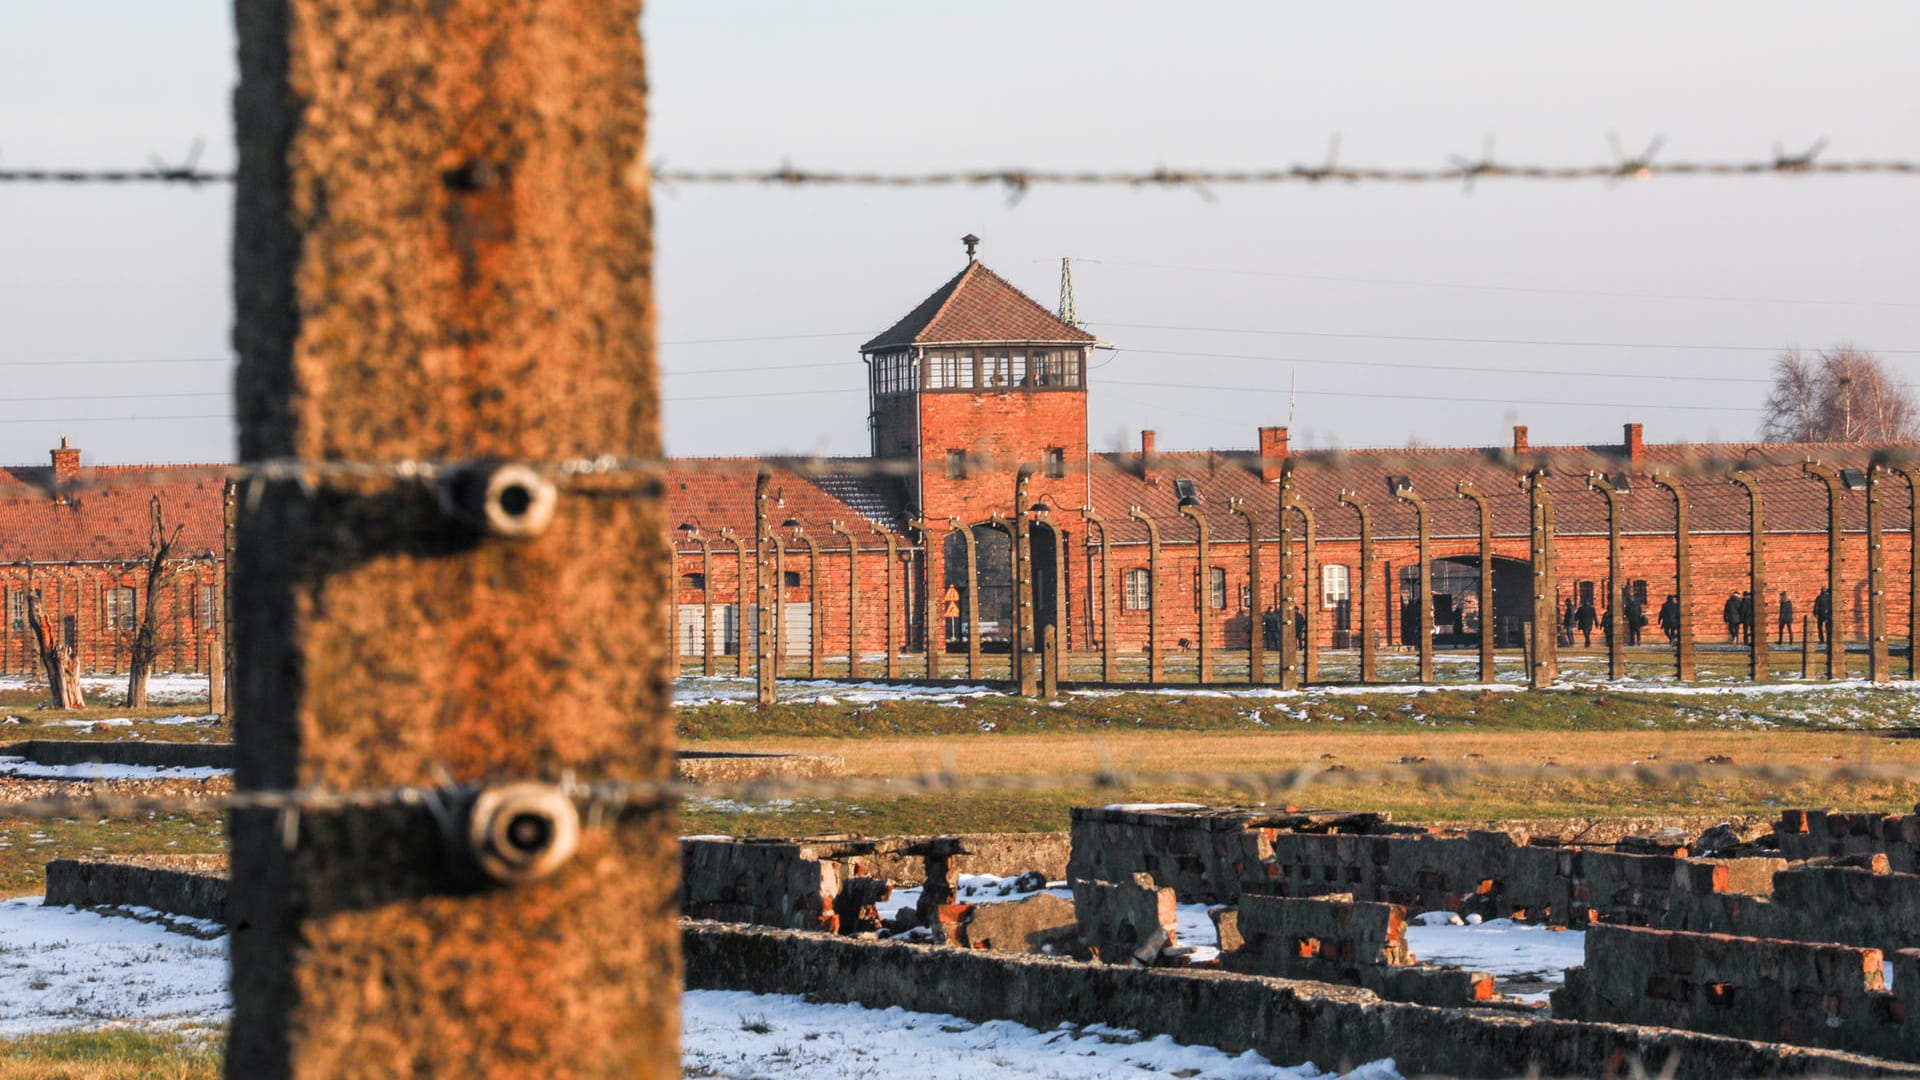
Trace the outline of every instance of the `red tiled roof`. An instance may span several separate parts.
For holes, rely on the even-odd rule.
[[[1404,475],[1428,506],[1430,536],[1477,536],[1477,510],[1455,491],[1461,481],[1472,483],[1486,498],[1495,535],[1524,537],[1528,528],[1528,498],[1518,485],[1522,469],[1534,463],[1548,464],[1555,474],[1543,482],[1553,501],[1555,535],[1605,535],[1607,528],[1605,497],[1588,487],[1588,472],[1617,473],[1629,471],[1619,447],[1535,447],[1522,459],[1494,449],[1294,451],[1294,497],[1313,511],[1320,538],[1357,539],[1358,513],[1337,501],[1344,489],[1368,504],[1376,539],[1416,536],[1415,510],[1388,492],[1386,477]],[[1640,473],[1629,477],[1629,492],[1620,498],[1624,533],[1671,533],[1674,525],[1673,497],[1647,479],[1650,472],[1669,471],[1687,492],[1692,533],[1745,534],[1749,527],[1747,493],[1726,479],[1729,468],[1743,460],[1761,488],[1765,529],[1769,532],[1823,532],[1827,526],[1827,492],[1824,483],[1803,473],[1800,463],[1810,457],[1834,469],[1866,467],[1886,447],[1858,444],[1725,445],[1647,444]],[[1116,542],[1145,542],[1145,527],[1129,518],[1128,507],[1137,505],[1160,524],[1163,541],[1191,542],[1192,526],[1179,515],[1173,480],[1194,479],[1214,540],[1245,537],[1245,522],[1227,510],[1229,498],[1245,499],[1258,512],[1269,537],[1276,526],[1277,485],[1260,482],[1257,460],[1245,453],[1164,452],[1155,456],[1154,480],[1141,479],[1135,453],[1096,455],[1091,480],[1092,499]],[[1910,528],[1912,504],[1903,478],[1882,476],[1883,529],[1890,531]],[[1865,530],[1865,492],[1842,495],[1843,529]]]
[[[876,476],[852,470],[806,476],[775,468],[769,489],[774,498],[771,524],[782,533],[781,522],[797,518],[816,539],[829,546],[843,542],[827,528],[831,521],[841,521],[859,537],[861,546],[885,547],[883,538],[870,535],[868,521],[901,537],[906,533],[905,489],[901,480],[891,476]],[[675,543],[683,549],[695,546],[676,527],[683,523],[695,524],[715,539],[727,527],[751,541],[754,534],[753,498],[756,468],[751,458],[736,461],[738,468],[711,468],[715,462],[683,459],[690,466],[683,470],[669,469],[666,479],[667,512]]]
[[[1089,343],[1097,340],[1092,334],[1066,323],[979,262],[972,262],[893,326],[861,346],[863,353],[905,344],[999,342]]]
[[[83,466],[76,477],[81,482],[140,478],[140,474],[165,472],[186,478],[77,491],[64,504],[46,495],[0,497],[0,563],[19,563],[30,559],[40,563],[140,561],[149,549],[151,497],[158,494],[166,527],[185,526],[175,551],[181,558],[223,553],[224,545],[221,496],[226,469],[220,465],[192,466]],[[9,481],[40,485],[51,483],[50,467],[0,467],[0,485]]]

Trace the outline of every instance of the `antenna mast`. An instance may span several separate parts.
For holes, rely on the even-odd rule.
[[[1063,257],[1061,261],[1061,271],[1059,291],[1059,306],[1057,315],[1061,322],[1074,326],[1078,326],[1070,257]]]

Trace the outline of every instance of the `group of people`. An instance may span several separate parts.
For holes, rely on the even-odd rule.
[[[1559,644],[1571,648],[1577,631],[1584,647],[1592,647],[1592,633],[1596,626],[1601,629],[1605,643],[1611,646],[1613,627],[1611,607],[1596,612],[1589,592],[1577,604],[1572,597],[1565,600],[1560,622]],[[1623,617],[1626,645],[1635,646],[1641,644],[1644,630],[1648,624],[1644,602],[1633,590],[1623,590]],[[1669,594],[1657,612],[1658,623],[1663,634],[1670,643],[1678,640],[1680,613],[1677,595]]]
[[[1270,650],[1279,650],[1281,643],[1281,636],[1284,632],[1286,619],[1281,612],[1269,609],[1261,617],[1262,632],[1264,647]],[[1304,610],[1296,607],[1293,611],[1294,631],[1297,649],[1305,651],[1307,627]]]
[[[1731,592],[1723,605],[1722,615],[1729,642],[1751,643],[1754,632],[1754,608],[1750,592]],[[1793,644],[1794,636],[1796,608],[1787,591],[1781,590],[1776,602],[1777,616],[1776,644]],[[1818,643],[1826,644],[1832,631],[1833,606],[1830,588],[1822,588],[1813,602],[1813,617]]]

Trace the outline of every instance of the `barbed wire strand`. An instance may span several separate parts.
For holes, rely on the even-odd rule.
[[[1893,159],[1838,161],[1819,160],[1827,142],[1823,138],[1803,152],[1789,153],[1777,147],[1771,156],[1746,160],[1654,161],[1655,146],[1639,156],[1618,155],[1612,162],[1560,165],[1510,163],[1494,160],[1490,151],[1479,157],[1454,156],[1452,165],[1437,168],[1343,166],[1331,157],[1324,164],[1255,169],[1064,170],[1025,168],[966,169],[915,173],[810,169],[787,164],[771,169],[682,169],[655,163],[651,177],[660,185],[904,188],[929,187],[986,187],[1003,189],[1016,198],[1038,187],[1113,187],[1195,189],[1325,183],[1372,184],[1470,183],[1498,179],[1537,181],[1648,180],[1656,177],[1798,175],[1920,174],[1920,161]],[[158,162],[147,168],[0,168],[0,183],[204,186],[237,182],[236,171],[205,170],[190,161],[173,167]]]

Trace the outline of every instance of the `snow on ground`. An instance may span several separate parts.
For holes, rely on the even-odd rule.
[[[911,1075],[936,1080],[974,1080],[981,1075],[1073,1078],[1173,1076],[1223,1079],[1318,1078],[1330,1075],[1310,1065],[1283,1069],[1251,1050],[1236,1056],[1215,1049],[1179,1045],[1166,1036],[1143,1039],[1138,1033],[1096,1025],[1083,1027],[1067,1024],[1045,1033],[1007,1020],[975,1023],[953,1016],[806,1002],[799,997],[726,991],[689,991],[682,997],[683,1063],[689,1076],[778,1077],[794,1080],[841,1080],[846,1077]],[[1389,1060],[1372,1062],[1346,1075],[1362,1080],[1397,1080],[1399,1074]]]
[[[1455,966],[1494,975],[1500,992],[1526,1001],[1545,1001],[1547,992],[1564,984],[1564,970],[1584,963],[1585,933],[1496,919],[1470,925],[1448,925],[1448,913],[1429,913],[1411,920],[1406,935],[1410,949],[1420,962]]]
[[[91,1028],[124,1021],[167,1027],[212,1027],[225,1023],[229,1009],[226,938],[210,940],[170,930],[158,924],[70,908],[48,908],[36,897],[0,901],[0,1002],[0,1036],[7,1037],[72,1028]]]
[[[87,728],[98,726],[113,727],[130,727],[136,723],[166,726],[179,726],[216,723],[220,718],[217,714],[181,715],[167,717],[137,720],[132,718],[116,717],[97,719],[73,719],[46,721],[39,722],[48,727]]]
[[[1177,905],[1176,937],[1178,945],[1195,947],[1193,958],[1197,961],[1211,960],[1218,955],[1218,937],[1206,904]],[[1005,878],[987,874],[961,874],[959,885],[959,900],[973,903],[1016,902],[1035,893],[1017,891],[1014,878]],[[916,907],[922,892],[920,887],[894,888],[889,899],[875,906],[882,919],[889,919],[902,909]],[[1044,891],[1071,901],[1073,893],[1064,882],[1048,882]]]
[[[1311,1066],[1280,1068],[1253,1052],[1236,1055],[1099,1025],[1040,1031],[1007,1021],[974,1023],[953,1016],[807,1002],[798,996],[691,990],[682,996],[683,1065],[689,1076],[820,1078],[908,1075],[936,1080],[973,1080],[978,1076],[1111,1077],[1183,1076],[1227,1080],[1305,1080],[1329,1075]],[[157,1028],[216,1028],[229,1020],[227,938],[202,920],[164,920],[189,932],[167,929],[156,913],[132,910],[139,918],[44,906],[37,897],[0,902],[0,1037],[128,1023]],[[1380,1061],[1347,1074],[1360,1080],[1398,1080],[1391,1061]]]
[[[20,779],[94,781],[175,779],[180,780],[201,780],[232,775],[232,769],[208,767],[155,767],[92,762],[67,765],[49,765],[30,762],[21,756],[0,756],[0,777]]]
[[[781,679],[776,684],[776,700],[788,703],[834,705],[849,704],[870,704],[887,700],[910,700],[952,705],[963,698],[974,698],[1002,692],[985,685],[912,686],[838,680],[807,680]],[[674,704],[683,708],[717,704],[752,704],[757,696],[754,680],[727,676],[682,675],[674,681]]]
[[[205,674],[185,673],[155,673],[149,677],[148,692],[150,701],[159,704],[207,699],[210,692],[209,676]],[[81,689],[91,698],[123,700],[127,682],[125,674],[84,674],[80,676]],[[45,679],[22,675],[0,676],[0,690],[21,691],[46,688]]]

